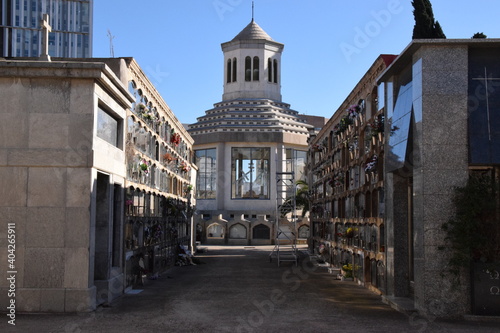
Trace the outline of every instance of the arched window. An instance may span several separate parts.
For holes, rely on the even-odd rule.
[[[376,287],[377,279],[377,263],[375,259],[372,259],[370,262],[370,281],[372,285]]]
[[[379,251],[381,252],[385,252],[385,227],[382,223],[379,228]]]
[[[154,139],[152,134],[150,133],[152,132],[147,132],[146,137],[146,145],[145,152],[147,156],[152,157],[153,155],[154,143]]]
[[[247,231],[246,227],[239,223],[234,225],[229,228],[229,238],[234,239],[246,239],[247,237]]]
[[[274,59],[273,70],[274,83],[277,83],[278,81],[278,63],[276,59]]]
[[[245,59],[245,81],[251,81],[252,75],[252,71],[251,67],[252,63],[251,59],[248,55]]]
[[[133,138],[135,134],[134,129],[135,125],[134,118],[133,116],[129,116],[127,119],[127,140],[128,142],[132,142],[132,138]]]
[[[365,197],[365,216],[368,217],[373,217],[371,206],[372,207],[371,191],[367,191]]]
[[[298,237],[304,239],[309,237],[309,226],[305,225],[303,225],[299,228],[298,233]]]
[[[385,266],[383,262],[384,261],[377,261],[377,268],[376,285],[380,290],[384,290],[385,280]]]
[[[253,79],[254,81],[258,81],[259,79],[259,59],[258,57],[254,57],[253,60]]]
[[[208,238],[224,238],[224,230],[223,226],[218,223],[214,223],[210,225],[209,225],[207,229],[207,234]]]
[[[268,82],[272,82],[273,81],[272,78],[273,70],[272,66],[273,62],[272,64],[272,59],[270,58],[268,58]]]
[[[378,217],[378,191],[374,189],[372,193],[372,217]]]
[[[259,224],[253,228],[253,239],[269,239],[270,237],[270,228],[263,224]]]
[[[363,260],[359,254],[355,254],[357,255],[354,255],[354,259],[353,274],[359,281],[364,282],[363,267]]]
[[[150,184],[152,187],[156,187],[156,181],[157,183],[156,176],[156,169],[157,171],[156,165],[153,164],[150,168]],[[153,200],[150,204],[153,202],[154,202]],[[152,213],[151,211],[150,213]]]
[[[134,96],[136,96],[136,91],[137,87],[134,81],[132,80],[130,81],[129,82],[128,89],[129,93],[133,95]]]
[[[231,59],[228,59],[227,64],[227,71],[226,76],[227,74],[227,83],[230,83],[231,81],[232,76],[231,69],[232,71],[232,66]]]
[[[235,58],[233,58],[233,62],[232,67],[233,65],[232,72],[232,82],[236,82],[237,80],[237,59]]]
[[[138,216],[144,216],[144,205],[145,199],[144,194],[145,192],[138,190],[135,192],[134,201],[134,206],[138,208],[137,209]]]
[[[140,127],[138,132],[137,139],[137,144],[136,146],[141,152],[146,153],[147,137],[147,132],[145,128],[144,127]]]

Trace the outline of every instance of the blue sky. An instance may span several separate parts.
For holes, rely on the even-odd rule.
[[[380,54],[398,54],[410,43],[414,24],[412,0],[255,0],[255,21],[276,41],[285,44],[282,60],[282,96],[284,102],[291,104],[291,108],[305,114],[330,117],[344,100],[362,76]],[[220,45],[236,36],[252,20],[251,0],[94,0],[94,26],[93,57],[110,57],[109,30],[113,36],[114,57],[134,57],[180,121],[184,123],[193,123],[217,102],[221,101],[223,90],[223,56]],[[490,38],[500,38],[500,26],[497,21],[500,10],[500,0],[431,0],[435,17],[440,23],[447,38],[469,38],[476,32],[483,32]]]

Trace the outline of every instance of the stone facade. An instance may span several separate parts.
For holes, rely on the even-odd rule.
[[[178,243],[190,244],[189,208],[191,203],[186,194],[196,170],[191,163],[192,140],[132,58],[98,59],[56,59],[52,62],[16,59],[0,61],[0,97],[3,103],[0,113],[2,140],[0,144],[0,186],[3,199],[0,208],[2,229],[0,258],[5,264],[11,259],[9,274],[5,269],[0,274],[0,302],[4,308],[15,298],[17,311],[38,312],[76,312],[94,310],[97,305],[111,301],[133,286],[134,272],[131,257],[140,255],[145,262],[145,269],[152,275],[175,263]],[[183,167],[169,170],[161,156],[169,148]],[[8,252],[7,229],[15,231],[15,250]],[[8,296],[10,274],[15,274],[15,297]],[[175,146],[164,134],[179,133]],[[140,103],[147,103],[147,110],[139,114],[135,107]],[[137,155],[146,168],[138,164]],[[152,247],[159,250],[151,254]]]
[[[124,290],[113,286],[122,285],[124,277],[122,268],[103,259],[104,252],[110,251],[111,238],[97,245],[98,234],[111,216],[117,224],[123,224],[122,200],[108,190],[114,185],[124,189],[126,175],[123,131],[115,133],[115,144],[110,144],[97,135],[99,109],[112,116],[119,123],[123,123],[132,98],[116,76],[103,63],[88,63],[13,61],[0,61],[2,111],[1,131],[4,135],[1,145],[0,187],[4,193],[1,205],[2,225],[5,231],[8,223],[14,223],[16,232],[15,245],[16,297],[17,311],[68,312],[92,310],[96,307],[97,290],[105,285],[114,298]],[[6,278],[7,271],[2,270],[2,306],[7,305]],[[3,249],[0,256],[3,263],[7,262],[7,253]],[[118,212],[108,209],[113,202],[118,206]],[[6,238],[1,237],[2,248],[7,249]],[[115,250],[122,251],[118,244]]]
[[[224,55],[224,91],[221,102],[217,103],[193,124],[189,125],[189,132],[194,139],[199,176],[197,186],[197,240],[209,244],[272,244],[276,233],[277,187],[275,180],[277,173],[291,171],[294,165],[296,180],[304,178],[307,141],[312,126],[308,125],[295,110],[281,100],[281,55],[284,45],[274,41],[253,20],[232,40],[221,45]],[[308,228],[308,222],[306,218],[299,221],[298,228]]]
[[[387,142],[386,173],[386,206],[387,246],[387,292],[388,300],[399,297],[410,298],[419,312],[428,316],[455,316],[471,312],[470,291],[471,283],[468,276],[463,277],[464,283],[458,288],[452,284],[453,279],[440,277],[447,265],[449,255],[439,247],[446,247],[445,234],[441,226],[453,214],[452,197],[454,187],[464,185],[470,171],[468,126],[469,114],[468,108],[469,94],[469,54],[471,49],[481,48],[486,52],[497,41],[457,40],[436,40],[432,41],[414,41],[378,81],[386,87],[387,115],[386,129],[395,132]],[[406,106],[401,105],[406,98]]]
[[[134,275],[134,258],[143,258],[145,270],[149,278],[154,278],[177,261],[179,244],[193,249],[191,217],[195,203],[192,193],[196,177],[196,166],[192,164],[194,141],[135,61],[130,58],[126,58],[126,81],[130,92],[135,98],[131,108],[127,113],[127,136],[126,140],[127,178],[124,245],[126,265],[126,288],[135,287],[141,284]]]
[[[312,235],[310,244],[311,250],[316,252],[327,262],[336,268],[337,273],[344,267],[343,278],[354,278],[360,283],[378,293],[385,291],[385,249],[384,196],[384,144],[386,136],[383,130],[384,105],[379,99],[379,90],[377,86],[376,79],[397,56],[391,55],[380,55],[328,122],[310,142],[308,170],[311,193],[311,215]]]
[[[440,40],[414,40],[393,62],[383,64],[382,57],[378,59],[361,80],[329,122],[310,143],[310,170],[313,193],[311,221],[313,227],[312,240],[313,249],[321,253],[325,259],[340,270],[346,264],[351,264],[355,281],[383,295],[385,301],[397,308],[405,310],[414,309],[427,318],[453,317],[479,312],[471,290],[481,288],[471,277],[471,273],[466,266],[458,280],[446,274],[451,253],[442,226],[455,212],[452,200],[454,189],[465,184],[470,174],[479,172],[498,178],[500,160],[498,150],[500,138],[496,129],[500,124],[497,108],[498,102],[498,70],[496,64],[500,55],[500,41],[496,39]],[[381,132],[363,149],[358,143],[371,131],[365,125],[372,116],[378,116],[378,126],[371,126]],[[377,161],[359,158],[363,152],[377,152]],[[498,306],[498,300],[490,299],[490,311]],[[366,174],[372,166],[376,167],[375,173]],[[356,111],[352,120],[345,118]],[[486,291],[485,297],[496,297]],[[341,123],[351,123],[346,129]],[[356,172],[356,166],[365,167]],[[369,245],[374,239],[376,247]]]

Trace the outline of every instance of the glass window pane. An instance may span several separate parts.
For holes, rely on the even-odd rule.
[[[500,54],[500,48],[487,49],[487,51],[480,49],[470,51],[469,62],[468,122],[469,154],[470,163],[477,164],[500,164],[500,111],[500,96],[499,92],[500,82],[499,78],[500,72],[500,65],[497,58]]]
[[[215,199],[216,193],[217,176],[216,163],[216,149],[206,149],[195,151],[196,160],[196,164],[199,168],[197,182],[197,199]]]
[[[387,164],[387,171],[393,171],[402,167],[405,161],[411,117],[413,108],[412,81],[401,87],[399,92],[391,121],[391,130],[389,138],[389,145],[390,152]]]
[[[97,136],[111,144],[118,147],[118,121],[115,119],[105,111],[99,108],[97,118]]]
[[[269,199],[269,172],[270,164],[269,160],[270,152],[270,148],[233,148],[232,153],[232,198],[257,199]]]

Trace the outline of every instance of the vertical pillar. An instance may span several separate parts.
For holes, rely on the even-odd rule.
[[[217,179],[217,185],[216,194],[217,210],[224,210],[225,206],[225,200],[226,194],[231,195],[232,180],[231,175],[232,170],[231,161],[231,151],[228,152],[230,161],[229,162],[229,169],[226,164],[225,158],[226,152],[225,142],[221,142],[216,145],[217,171],[218,176]]]

